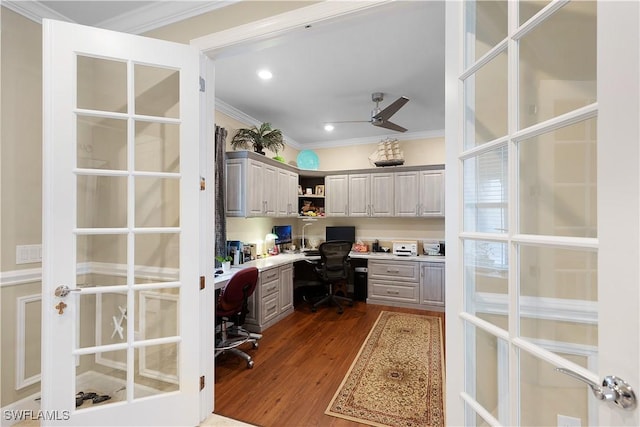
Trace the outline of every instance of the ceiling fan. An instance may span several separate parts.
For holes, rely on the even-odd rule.
[[[402,96],[383,109],[379,108],[379,104],[383,99],[383,92],[374,92],[372,95],[372,101],[376,103],[375,107],[371,112],[371,119],[367,121],[362,120],[358,121],[343,121],[331,122],[334,123],[371,123],[372,125],[400,132],[406,132],[407,129],[388,120],[392,116],[410,100],[406,97]]]

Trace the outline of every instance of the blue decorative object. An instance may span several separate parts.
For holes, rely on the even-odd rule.
[[[313,170],[318,170],[319,166],[319,159],[316,153],[312,150],[303,150],[298,153],[297,160],[297,164],[299,169]]]

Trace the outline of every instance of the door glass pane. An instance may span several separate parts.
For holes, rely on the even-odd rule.
[[[598,402],[589,398],[592,394],[589,388],[582,383],[568,376],[555,371],[555,367],[535,357],[520,349],[520,360],[521,394],[520,398],[521,412],[521,426],[550,426],[563,425],[557,415],[562,415],[580,419],[579,425],[585,426],[598,425],[597,415]],[[563,357],[581,366],[587,368],[589,356],[565,353]],[[588,417],[591,413],[593,418]]]
[[[493,0],[491,1],[481,1],[476,3],[468,2],[466,3],[467,28],[475,28],[475,43],[467,47],[467,49],[473,49],[473,54],[466,57],[472,58],[474,62],[485,54],[507,37],[507,12],[508,2],[505,0]],[[472,65],[469,62],[467,66]]]
[[[597,237],[597,208],[596,117],[521,142],[518,147],[520,189],[519,187],[520,219],[521,233],[579,237]]]
[[[80,235],[76,236],[77,260],[80,272],[83,266],[94,266],[99,264],[124,265],[127,261],[127,239],[126,235],[120,234],[106,234],[102,235]],[[97,277],[87,277],[85,281],[78,283],[86,286],[95,285],[103,286],[107,285],[108,281]],[[94,276],[105,276],[114,277],[107,271],[103,271],[101,275],[95,271]],[[126,275],[124,280],[114,280],[111,284],[126,284]]]
[[[127,400],[126,399],[126,350],[101,352],[79,356],[79,364],[76,368],[76,410],[85,410],[99,405],[103,406]]]
[[[123,177],[91,176],[84,175],[77,175],[77,226],[80,228],[99,228],[126,227],[127,223],[127,179]]]
[[[146,233],[135,235],[135,284],[151,284],[157,282],[169,282],[176,281],[180,278],[178,274],[180,255],[180,236],[176,233]]]
[[[467,349],[466,354],[475,354],[475,359],[473,363],[473,372],[468,372],[472,377],[466,379],[467,391],[479,403],[490,412],[493,417],[499,420],[500,416],[499,411],[500,405],[509,405],[504,397],[509,396],[507,377],[499,377],[506,374],[508,363],[508,344],[489,333],[468,323],[465,325],[468,345],[473,347]]]
[[[174,118],[179,117],[179,71],[151,66],[137,64],[134,66],[135,92],[135,113],[141,115]]]
[[[139,398],[161,394],[179,390],[179,377],[178,373],[179,347],[178,342],[158,345],[144,346],[134,350],[137,373],[135,380],[134,397]]]
[[[123,113],[127,113],[127,63],[120,61],[94,58],[78,55],[77,60],[77,108]]]
[[[135,191],[136,197],[135,204],[135,227],[177,227],[181,224],[179,220],[180,182],[178,179],[167,179],[147,177],[135,177]]]
[[[523,24],[545,7],[549,4],[549,0],[521,0],[519,4],[519,14],[520,18],[519,21],[521,25]]]
[[[507,295],[508,277],[508,263],[507,244],[499,242],[479,241],[469,240],[464,242],[464,283],[466,307],[466,311],[480,316],[489,313],[507,315],[508,303]],[[494,316],[484,319],[500,327],[506,327],[501,316]]]
[[[83,348],[120,343],[126,343],[127,339],[127,296],[126,292],[110,292],[98,294],[89,294],[80,292],[77,296],[80,307],[78,330],[78,347]]]
[[[508,208],[507,199],[508,195],[507,168],[507,147],[501,147],[464,161],[464,230],[469,231],[493,233],[506,233],[508,229]]]
[[[568,112],[572,110],[595,102],[596,98],[596,1],[579,1],[568,3],[546,21],[525,35],[520,41],[519,75],[520,115],[519,125],[521,129]]]
[[[137,305],[139,309],[135,320],[136,340],[144,340],[170,337],[178,335],[179,297],[178,289],[163,289],[161,290],[148,290],[136,292]]]
[[[179,143],[179,125],[147,122],[143,122],[137,121],[135,127],[136,131],[135,142],[135,170],[140,171],[169,172],[180,172]]]
[[[77,165],[80,168],[99,169],[127,170],[127,121],[120,119],[113,119],[79,115],[77,119]]]
[[[465,148],[471,148],[507,135],[507,53],[504,51],[464,81],[466,106],[465,112]]]

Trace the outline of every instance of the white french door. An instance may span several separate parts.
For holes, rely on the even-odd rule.
[[[43,22],[44,123],[43,286],[42,408],[44,425],[197,425],[199,421],[200,394],[199,239],[200,215],[199,100],[198,85],[200,62],[198,50],[189,46],[54,21]]]
[[[447,3],[447,223],[447,425],[640,425],[640,416],[633,396],[640,385],[640,262],[639,88],[640,75],[639,10],[638,2],[552,1],[468,1]]]

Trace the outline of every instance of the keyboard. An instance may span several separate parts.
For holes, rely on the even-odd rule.
[[[318,250],[306,250],[308,251],[304,251],[304,255],[307,256],[320,256],[320,251]]]

